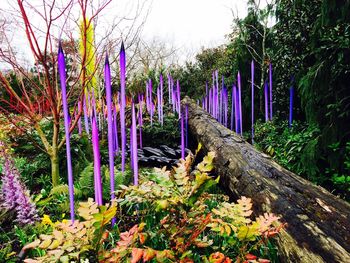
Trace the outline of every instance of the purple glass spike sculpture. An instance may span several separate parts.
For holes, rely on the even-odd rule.
[[[129,147],[130,145],[129,149],[130,163],[131,170],[133,170],[133,146],[132,148],[133,142],[133,134],[132,123],[129,129]]]
[[[93,116],[92,119],[92,143],[93,147],[94,167],[94,179],[95,197],[95,201],[99,206],[102,205],[102,191],[101,170],[100,155],[99,144],[99,140],[98,129],[95,116]]]
[[[173,84],[172,89],[172,108],[174,114],[176,110],[176,94],[175,89]]]
[[[125,163],[126,155],[125,157],[126,145],[126,136],[125,117],[126,97],[126,90],[125,92],[126,86],[125,80],[126,70],[126,58],[124,44],[122,41],[120,52],[120,77],[121,91],[120,96],[121,94],[120,107],[120,112],[121,132],[121,169],[123,173],[125,170]]]
[[[93,112],[91,116],[91,119],[94,115],[95,116],[95,120],[98,125],[98,120],[96,119],[98,115],[97,114],[96,101],[94,93],[94,90],[92,89],[91,97]]]
[[[273,90],[272,83],[272,65],[270,61],[269,68],[269,80],[270,96],[270,120],[272,120],[273,116],[273,93],[272,88]]]
[[[289,127],[292,127],[293,117],[293,109],[294,93],[294,88],[292,85],[290,88],[290,101],[289,116]]]
[[[132,122],[131,131],[132,141],[131,145],[132,153],[132,168],[134,176],[134,185],[138,185],[138,159],[137,152],[138,154],[137,147],[137,138],[136,121],[135,106],[133,101],[132,103]]]
[[[251,120],[252,124],[251,128],[252,144],[254,143],[254,62],[252,59],[251,66],[251,97]]]
[[[212,87],[212,115],[215,119],[216,117],[216,97],[215,93],[216,95],[215,79],[215,72],[213,72],[212,75],[213,82]]]
[[[222,75],[221,93],[219,89],[219,102],[218,106],[219,110],[218,115],[218,120],[220,124],[223,124],[223,97],[224,91],[223,93],[224,83],[224,79]]]
[[[268,122],[269,118],[268,109],[268,85],[267,81],[265,81],[264,86],[264,92],[265,108],[265,122]]]
[[[219,103],[220,98],[220,94],[219,79],[218,70],[215,71],[216,85],[216,108],[217,106],[216,113],[216,119],[219,120],[220,106],[220,101]]]
[[[111,78],[110,67],[107,53],[106,55],[104,71],[105,84],[106,94],[107,116],[108,130],[108,142],[109,162],[110,182],[111,200],[115,200],[115,194],[114,167],[114,145],[115,141],[113,137],[113,126],[112,97]],[[112,224],[114,224],[115,222],[114,218]]]
[[[206,80],[206,87],[205,102],[205,110],[208,111],[208,97],[209,93],[208,88],[208,83]]]
[[[163,77],[161,73],[160,78],[160,107],[161,115],[160,113],[161,119],[161,124],[163,127],[164,118],[163,113],[164,115],[163,108],[163,103],[164,105],[163,98]]]
[[[208,111],[212,116],[213,114],[212,107],[213,109],[212,104],[213,106],[212,94],[213,90],[212,92],[212,87],[209,91],[209,98],[208,105],[209,109]]]
[[[240,72],[238,72],[238,78],[237,76],[238,86],[238,95],[239,111],[239,132],[241,136],[243,136],[243,132],[242,121],[243,117],[242,119],[242,105],[241,88],[241,79]]]
[[[150,78],[149,83],[149,87],[148,85],[149,91],[149,101],[150,113],[150,117],[151,127],[153,124],[153,115],[154,111],[153,98],[153,92],[152,81]]]
[[[234,87],[233,85],[232,89],[231,98],[231,127],[230,127],[233,132],[234,126],[234,121],[235,107],[234,109],[235,105],[235,98],[234,91],[235,93]]]
[[[69,110],[67,101],[66,78],[66,72],[65,59],[62,47],[60,41],[59,45],[58,56],[58,66],[60,79],[60,83],[62,92],[62,100],[64,117],[64,121],[66,141],[66,149],[67,161],[68,177],[69,195],[70,205],[70,212],[71,220],[74,221],[74,194],[73,175],[71,159],[70,140],[69,114]]]
[[[160,87],[158,84],[157,91],[157,108],[158,118],[158,122],[161,123],[161,107],[160,96],[161,98],[160,91]]]
[[[181,98],[180,87],[179,80],[177,80],[177,105],[179,117],[180,117],[181,111]]]
[[[115,147],[115,155],[118,155],[119,153],[118,130],[117,113],[116,107],[114,105],[113,116],[114,131]]]
[[[179,115],[180,119],[181,127],[181,158],[184,159],[185,159],[185,140],[184,135],[185,137],[184,132],[184,115],[180,109],[180,114],[182,115]]]
[[[143,115],[142,117],[143,111],[143,94],[139,95],[139,116],[138,120],[139,124],[139,146],[141,150],[142,148],[142,133],[143,119]]]
[[[228,90],[225,86],[224,99],[224,103],[225,107],[224,108],[224,123],[225,127],[228,127]]]
[[[150,82],[146,81],[146,88],[145,92],[146,96],[146,108],[147,112],[151,113],[150,112],[149,103],[149,96],[148,92],[149,94],[149,90],[148,87],[149,83]]]
[[[188,104],[186,104],[185,109],[185,130],[186,134],[185,139],[186,137],[185,146],[187,149],[188,147],[188,134],[189,136],[188,129]]]
[[[233,90],[234,88],[234,95],[235,111],[235,131],[238,135],[239,131],[239,111],[238,94],[237,87],[234,83]]]

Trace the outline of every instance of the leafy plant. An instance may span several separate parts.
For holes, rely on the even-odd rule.
[[[174,259],[173,253],[169,250],[159,251],[148,247],[143,249],[138,247],[139,245],[143,245],[147,237],[146,233],[142,232],[144,228],[145,224],[143,223],[139,225],[136,225],[129,230],[120,234],[120,240],[117,242],[117,246],[109,251],[102,251],[99,256],[101,263],[108,262],[124,262],[131,257],[130,262],[138,263],[142,258],[144,263],[155,258],[159,262],[163,262],[167,259]]]
[[[317,147],[319,132],[318,128],[313,126],[308,126],[302,123],[294,122],[292,128],[289,128],[287,122],[270,122],[266,123],[258,123],[255,127],[255,141],[258,148],[270,155],[279,163],[286,168],[316,183],[323,183],[325,178],[319,177],[319,164],[318,162],[319,158],[315,149]]]
[[[319,128],[295,121],[293,127],[289,129],[287,122],[275,122],[261,123],[257,123],[255,127],[255,146],[259,149],[272,156],[279,164],[301,176],[323,186],[334,193],[349,201],[350,179],[348,175],[350,172],[350,147],[348,142],[345,148],[341,146],[339,142],[330,145],[328,151],[332,153],[327,154],[328,158],[331,157],[337,161],[331,161],[328,163],[326,158],[320,157],[321,153],[319,148],[320,132]],[[339,159],[343,159],[343,163],[338,162]]]
[[[266,245],[268,239],[279,232],[282,225],[275,227],[271,226],[280,219],[272,214],[265,214],[254,221],[250,220],[252,204],[250,199],[244,197],[235,204],[226,203],[228,198],[222,195],[209,194],[207,190],[218,182],[218,177],[215,181],[207,174],[213,170],[214,153],[210,152],[191,172],[191,168],[194,159],[190,156],[183,160],[171,171],[157,168],[146,178],[142,178],[140,186],[123,186],[119,192],[118,201],[121,206],[121,212],[127,213],[132,210],[130,214],[135,222],[139,219],[140,223],[124,233],[128,242],[119,243],[106,254],[111,261],[105,261],[114,263],[116,259],[122,262],[137,262],[141,259],[145,260],[151,258],[156,262],[231,262],[230,260],[236,258],[244,259],[249,252],[258,252],[260,247]],[[222,260],[215,261],[215,255],[225,255]],[[217,201],[214,205],[213,199]]]
[[[215,155],[211,151],[192,171],[196,159],[190,155],[180,162],[171,171],[157,168],[152,171],[145,171],[140,179],[140,185],[121,186],[117,193],[117,202],[110,205],[98,207],[90,198],[88,202],[81,202],[78,210],[79,220],[72,222],[68,220],[55,223],[44,217],[45,222],[52,227],[52,234],[40,235],[38,239],[24,247],[24,251],[31,248],[41,249],[46,254],[24,261],[28,262],[66,262],[88,258],[96,262],[149,262],[224,262],[228,263],[237,260],[256,259],[260,256],[266,256],[266,252],[259,252],[269,247],[269,239],[278,233],[283,225],[273,226],[280,218],[268,213],[251,220],[252,204],[250,199],[243,197],[235,203],[228,203],[228,197],[221,194],[209,193],[208,190],[216,185],[219,179],[212,179],[208,174],[214,169],[213,162]],[[111,231],[107,231],[106,226],[116,214],[117,224]]]
[[[340,154],[344,156],[344,162],[341,169],[333,168],[329,168],[326,170],[326,174],[330,177],[335,186],[336,186],[345,192],[342,194],[346,199],[350,199],[350,142],[347,142],[345,150],[345,152],[341,153],[341,150],[338,143],[334,144],[333,143],[330,147],[333,152]],[[344,172],[345,173],[340,173],[339,170],[343,170]]]
[[[106,226],[116,214],[116,205],[99,206],[90,199],[86,202],[81,202],[78,209],[78,213],[82,220],[76,220],[73,222],[69,220],[65,220],[54,224],[52,234],[46,235],[40,235],[39,238],[23,247],[23,251],[30,249],[39,248],[45,250],[46,254],[40,257],[33,259],[27,259],[23,261],[27,263],[38,262],[69,262],[74,259],[80,259],[84,255],[92,251],[96,254],[106,233]]]

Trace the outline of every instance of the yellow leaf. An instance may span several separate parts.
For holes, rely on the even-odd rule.
[[[60,244],[61,243],[57,240],[53,240],[53,241],[49,247],[47,248],[50,249],[56,249]]]
[[[143,222],[139,224],[138,228],[138,232],[141,232],[144,228],[146,225],[147,224]]]
[[[225,231],[225,228],[222,226],[220,226],[220,235],[224,235]]]
[[[40,245],[39,244],[39,248],[44,249],[48,248],[50,245],[52,241],[50,240],[52,239],[47,239],[43,241],[42,241]]]
[[[237,238],[241,241],[245,241],[243,240],[250,241],[254,241],[259,234],[257,226],[252,225],[250,226],[242,226],[238,229]]]
[[[202,146],[202,145],[203,144],[199,143],[197,148],[195,152],[195,155],[197,155],[197,153],[201,150]]]
[[[111,221],[114,216],[115,216],[117,208],[116,210],[116,206],[111,206],[105,213],[104,211],[103,217],[104,215],[103,225],[104,225]]]
[[[227,225],[223,226],[225,227],[225,231],[228,236],[231,234],[231,228]]]

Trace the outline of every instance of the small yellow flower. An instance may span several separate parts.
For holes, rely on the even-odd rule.
[[[49,216],[45,214],[44,213],[41,224],[46,225],[54,226],[52,225],[54,225]]]

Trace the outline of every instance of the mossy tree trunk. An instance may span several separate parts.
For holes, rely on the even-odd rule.
[[[255,212],[260,214],[264,212],[272,212],[280,216],[282,221],[287,223],[287,227],[282,232],[278,239],[278,245],[281,262],[330,262],[350,262],[350,205],[322,188],[313,184],[285,169],[272,160],[269,156],[259,152],[235,133],[224,127],[192,101],[187,98],[181,102],[189,105],[189,129],[192,137],[202,144],[205,149],[216,153],[215,168],[220,177],[220,183],[232,197],[245,196],[252,198]]]

